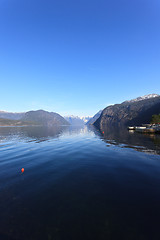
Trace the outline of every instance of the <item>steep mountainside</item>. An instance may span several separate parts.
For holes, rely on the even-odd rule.
[[[148,123],[150,122],[153,114],[159,114],[160,112],[160,96],[152,97],[148,97],[148,98],[145,96],[144,100],[142,96],[140,100],[132,101],[126,101],[120,104],[116,104],[111,106],[109,106],[103,110],[101,116],[95,121],[94,125],[98,127],[98,128],[103,126],[119,124],[128,125],[137,125],[141,124]]]
[[[42,110],[38,110],[36,111],[32,111],[26,112],[23,118],[21,119],[25,121],[30,121],[38,123],[45,126],[62,125],[69,125],[69,124],[63,117],[58,114],[53,112],[49,112]]]
[[[25,114],[25,112],[19,113],[8,112],[4,111],[0,111],[0,118],[8,119],[17,120],[21,119]]]
[[[91,125],[94,124],[94,123],[100,116],[102,112],[102,110],[101,110],[93,116],[87,123],[87,125]]]

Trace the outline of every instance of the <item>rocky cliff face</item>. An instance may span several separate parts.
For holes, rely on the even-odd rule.
[[[102,111],[102,113],[99,118],[95,121],[94,125],[99,128],[103,126],[114,125],[138,125],[146,123],[149,123],[153,114],[159,114],[160,112],[160,96],[157,96],[152,98],[152,97],[139,100],[135,101],[127,101],[120,104],[116,104],[111,106],[109,106]]]
[[[36,111],[32,111],[26,112],[23,118],[21,119],[25,121],[30,121],[35,122],[41,125],[45,126],[62,125],[69,125],[69,124],[62,116],[58,114],[53,112],[49,112],[42,110],[38,110]]]

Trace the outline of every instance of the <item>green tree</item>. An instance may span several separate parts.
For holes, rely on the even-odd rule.
[[[157,123],[155,124],[160,123],[160,114],[156,115],[152,115],[151,123],[154,124],[152,123]]]

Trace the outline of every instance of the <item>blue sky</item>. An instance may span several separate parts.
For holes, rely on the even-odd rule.
[[[16,112],[40,109],[57,112],[63,115],[73,114],[81,116],[88,115],[94,115],[96,112],[110,104],[117,103],[143,95],[151,93],[160,93],[160,0],[82,0],[78,1],[72,0],[0,0],[0,110],[12,111]]]

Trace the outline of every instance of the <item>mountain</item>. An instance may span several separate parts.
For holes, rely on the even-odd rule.
[[[8,112],[4,111],[0,111],[0,118],[8,119],[17,120],[21,119],[25,114],[25,112],[19,113]]]
[[[0,126],[26,126],[37,125],[37,123],[28,121],[17,120],[9,119],[0,118]]]
[[[48,112],[43,110],[40,110],[36,111],[31,111],[24,113],[14,113],[10,112],[0,111],[0,126],[10,126],[35,125],[53,126],[54,125],[69,125],[69,124],[63,117],[58,114],[53,112]]]
[[[87,123],[87,125],[92,125],[100,116],[102,112],[102,110],[101,110],[97,113],[91,118],[90,119]]]
[[[67,121],[72,125],[77,126],[84,125],[84,123],[83,119],[79,118],[81,117],[71,115],[70,116],[66,116],[64,117],[66,121]]]
[[[83,117],[79,117],[85,122],[83,123],[87,124],[87,122],[93,117],[89,116],[85,116]]]
[[[87,116],[82,117],[74,116],[75,115],[71,115],[63,117],[72,125],[76,126],[80,126],[85,124],[92,118],[88,116],[86,117]]]
[[[49,112],[42,110],[38,110],[36,111],[32,111],[26,112],[22,119],[24,121],[29,121],[34,122],[41,125],[45,126],[62,125],[69,125],[69,124],[62,116],[58,114],[53,112]]]
[[[115,125],[138,125],[148,123],[150,122],[153,114],[159,114],[160,112],[160,95],[150,94],[151,95],[147,95],[128,101],[126,101],[120,104],[116,104],[111,106],[106,107],[102,112],[100,116],[94,123],[96,127],[100,128],[104,126]]]
[[[128,100],[124,102],[135,102],[143,100],[152,98],[159,97],[160,95],[156,94],[148,94],[150,95],[146,95],[133,99],[128,101]]]

